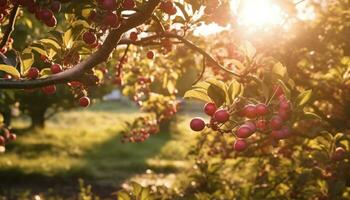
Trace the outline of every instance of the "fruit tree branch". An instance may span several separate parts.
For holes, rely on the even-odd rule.
[[[6,44],[11,35],[12,31],[13,32],[16,19],[19,8],[19,5],[17,4],[15,4],[10,14],[9,18],[9,22],[8,27],[3,36],[2,40],[0,44],[0,49],[4,47]]]
[[[208,61],[225,71],[237,77],[242,77],[242,75],[236,73],[226,68],[222,65],[214,58],[208,53],[204,50],[182,36],[178,35],[174,33],[165,32],[165,33],[154,35],[149,36],[141,39],[137,41],[125,40],[121,40],[119,44],[119,45],[126,44],[138,45],[142,46],[143,44],[147,44],[147,42],[151,42],[156,39],[163,38],[175,38],[177,39],[189,48],[199,53],[205,57]]]
[[[127,31],[138,26],[142,24],[151,17],[155,9],[161,1],[159,0],[149,0],[144,6],[142,10],[134,14],[127,19],[124,20],[121,26],[117,29],[111,30],[100,49],[92,54],[87,58],[78,64],[71,68],[60,73],[52,75],[48,77],[34,80],[10,80],[0,79],[0,89],[23,89],[36,88],[48,85],[54,84],[65,83],[74,80],[79,80],[82,76],[86,70],[91,69],[95,66],[107,60],[110,54],[115,48],[118,44],[122,35]]]

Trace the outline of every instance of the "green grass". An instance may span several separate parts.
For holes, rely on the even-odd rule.
[[[123,121],[129,121],[138,116],[137,110],[118,103],[109,102],[95,105],[89,109],[79,109],[57,114],[54,118],[48,121],[45,129],[22,132],[15,143],[9,145],[5,154],[0,155],[0,173],[1,181],[10,187],[17,186],[18,181],[29,184],[35,182],[47,183],[63,181],[69,183],[80,178],[88,180],[94,185],[102,184],[117,187],[125,180],[135,175],[144,173],[149,168],[156,172],[164,172],[175,171],[187,165],[184,159],[195,134],[190,133],[187,124],[188,117],[180,117],[170,133],[161,133],[153,136],[145,142],[136,144],[132,143],[122,144],[120,140],[120,132],[124,127]],[[14,127],[25,127],[29,123],[25,120],[15,120]]]

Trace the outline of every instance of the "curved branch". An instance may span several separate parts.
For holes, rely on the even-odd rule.
[[[242,77],[242,75],[236,73],[226,68],[222,65],[214,58],[208,53],[204,50],[182,36],[172,33],[166,32],[165,33],[158,35],[152,35],[141,39],[137,41],[123,40],[120,41],[119,45],[126,44],[140,45],[147,44],[147,42],[151,42],[156,39],[163,38],[173,38],[177,39],[191,49],[201,54],[202,55],[212,63],[223,70],[237,77]]]
[[[202,70],[199,76],[196,81],[191,85],[193,85],[197,84],[202,78],[205,72],[206,66],[206,60],[204,59],[207,59],[203,56]]]
[[[4,34],[4,35],[0,44],[0,49],[4,47],[6,44],[12,33],[13,32],[16,19],[19,8],[19,5],[17,4],[15,4],[10,14],[8,27],[5,33]]]
[[[55,84],[65,83],[73,80],[77,80],[83,75],[86,70],[90,69],[106,60],[114,49],[118,44],[122,35],[127,31],[138,26],[142,24],[151,17],[160,0],[149,0],[143,8],[142,12],[138,12],[133,15],[122,23],[122,25],[117,29],[111,30],[104,42],[101,48],[95,52],[86,59],[70,69],[57,74],[52,75],[46,78],[39,79],[33,80],[10,80],[0,79],[0,89],[27,89],[40,87],[48,85]]]

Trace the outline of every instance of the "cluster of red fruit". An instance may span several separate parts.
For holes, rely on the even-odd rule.
[[[176,6],[174,4],[171,0],[165,0],[167,1],[162,1],[160,5],[160,9],[164,12],[169,15],[175,15],[177,12]]]
[[[2,21],[4,20],[7,15],[8,17],[9,11],[8,13],[9,6],[7,0],[0,0],[0,22],[4,22]]]
[[[243,151],[248,147],[248,143],[245,139],[251,136],[258,131],[262,133],[270,133],[270,138],[277,140],[283,139],[291,135],[291,131],[284,123],[289,119],[291,112],[291,106],[290,102],[286,99],[284,95],[280,95],[279,100],[277,112],[273,112],[273,106],[269,106],[263,103],[255,104],[249,104],[245,106],[241,110],[237,111],[230,111],[227,109],[217,109],[215,103],[207,103],[204,107],[204,112],[211,117],[210,123],[206,124],[202,118],[197,117],[191,120],[190,125],[191,129],[195,131],[202,131],[206,126],[212,129],[221,133],[233,133],[237,139],[233,145],[235,151]],[[243,118],[243,119],[240,125],[236,125],[234,129],[225,130],[220,127],[230,120],[230,116],[234,114],[238,114],[238,116]]]
[[[103,30],[105,30],[109,27],[116,28],[121,24],[121,18],[116,14],[119,12],[115,12],[118,8],[118,3],[114,0],[98,0],[97,2],[100,9],[99,11],[94,10],[90,12],[89,20],[90,20],[101,26]],[[135,1],[133,0],[124,0],[121,6],[123,10],[130,10],[135,8]]]
[[[79,99],[79,105],[83,107],[86,107],[90,105],[90,98],[83,94],[82,90],[84,90],[83,84],[79,82],[75,81],[73,81],[66,84],[69,86],[74,90],[79,91],[79,94],[81,94]],[[40,73],[39,69],[35,67],[31,67],[28,71],[27,75],[26,76],[30,79],[35,79],[39,78],[40,74]],[[50,95],[55,94],[57,89],[56,86],[57,85],[49,85],[41,88],[41,89],[44,94]],[[52,64],[50,69],[52,74],[56,74],[62,72],[63,70],[62,66],[56,63],[55,63],[53,64]]]
[[[7,128],[3,127],[1,127],[0,130],[2,134],[0,134],[0,153],[5,150],[5,146],[8,142],[16,140],[17,137],[16,134],[11,133]]]
[[[9,38],[5,46],[0,49],[0,53],[1,53],[5,54],[9,48],[11,48],[14,41],[13,38]]]
[[[123,135],[122,142],[142,142],[149,138],[150,136],[159,132],[159,129],[157,121],[158,120],[152,119],[149,117],[140,117],[136,119],[135,120],[131,126],[131,130],[124,133]]]
[[[58,1],[50,1],[50,3],[46,4],[45,5],[41,3],[39,5],[39,1],[35,2],[33,1],[35,0],[16,0],[15,4],[16,3],[17,3],[22,6],[26,7],[29,12],[35,14],[35,17],[40,21],[41,21],[49,27],[55,27],[57,24],[57,20],[55,16],[54,17],[54,12],[59,12],[61,8],[61,3]]]

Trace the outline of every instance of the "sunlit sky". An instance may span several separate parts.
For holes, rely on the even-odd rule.
[[[288,29],[288,25],[286,24],[286,20],[288,16],[286,12],[278,5],[271,0],[232,0],[231,6],[231,10],[234,15],[237,16],[237,23],[243,27],[247,27],[247,30],[254,30],[265,29],[269,27],[276,26],[280,26],[285,29]],[[297,5],[298,17],[303,20],[311,20],[315,18],[314,12],[312,8],[306,6],[306,1],[302,2]],[[219,32],[230,27],[221,27],[215,24],[209,24],[198,28],[195,32],[199,35],[207,35],[214,34]]]

